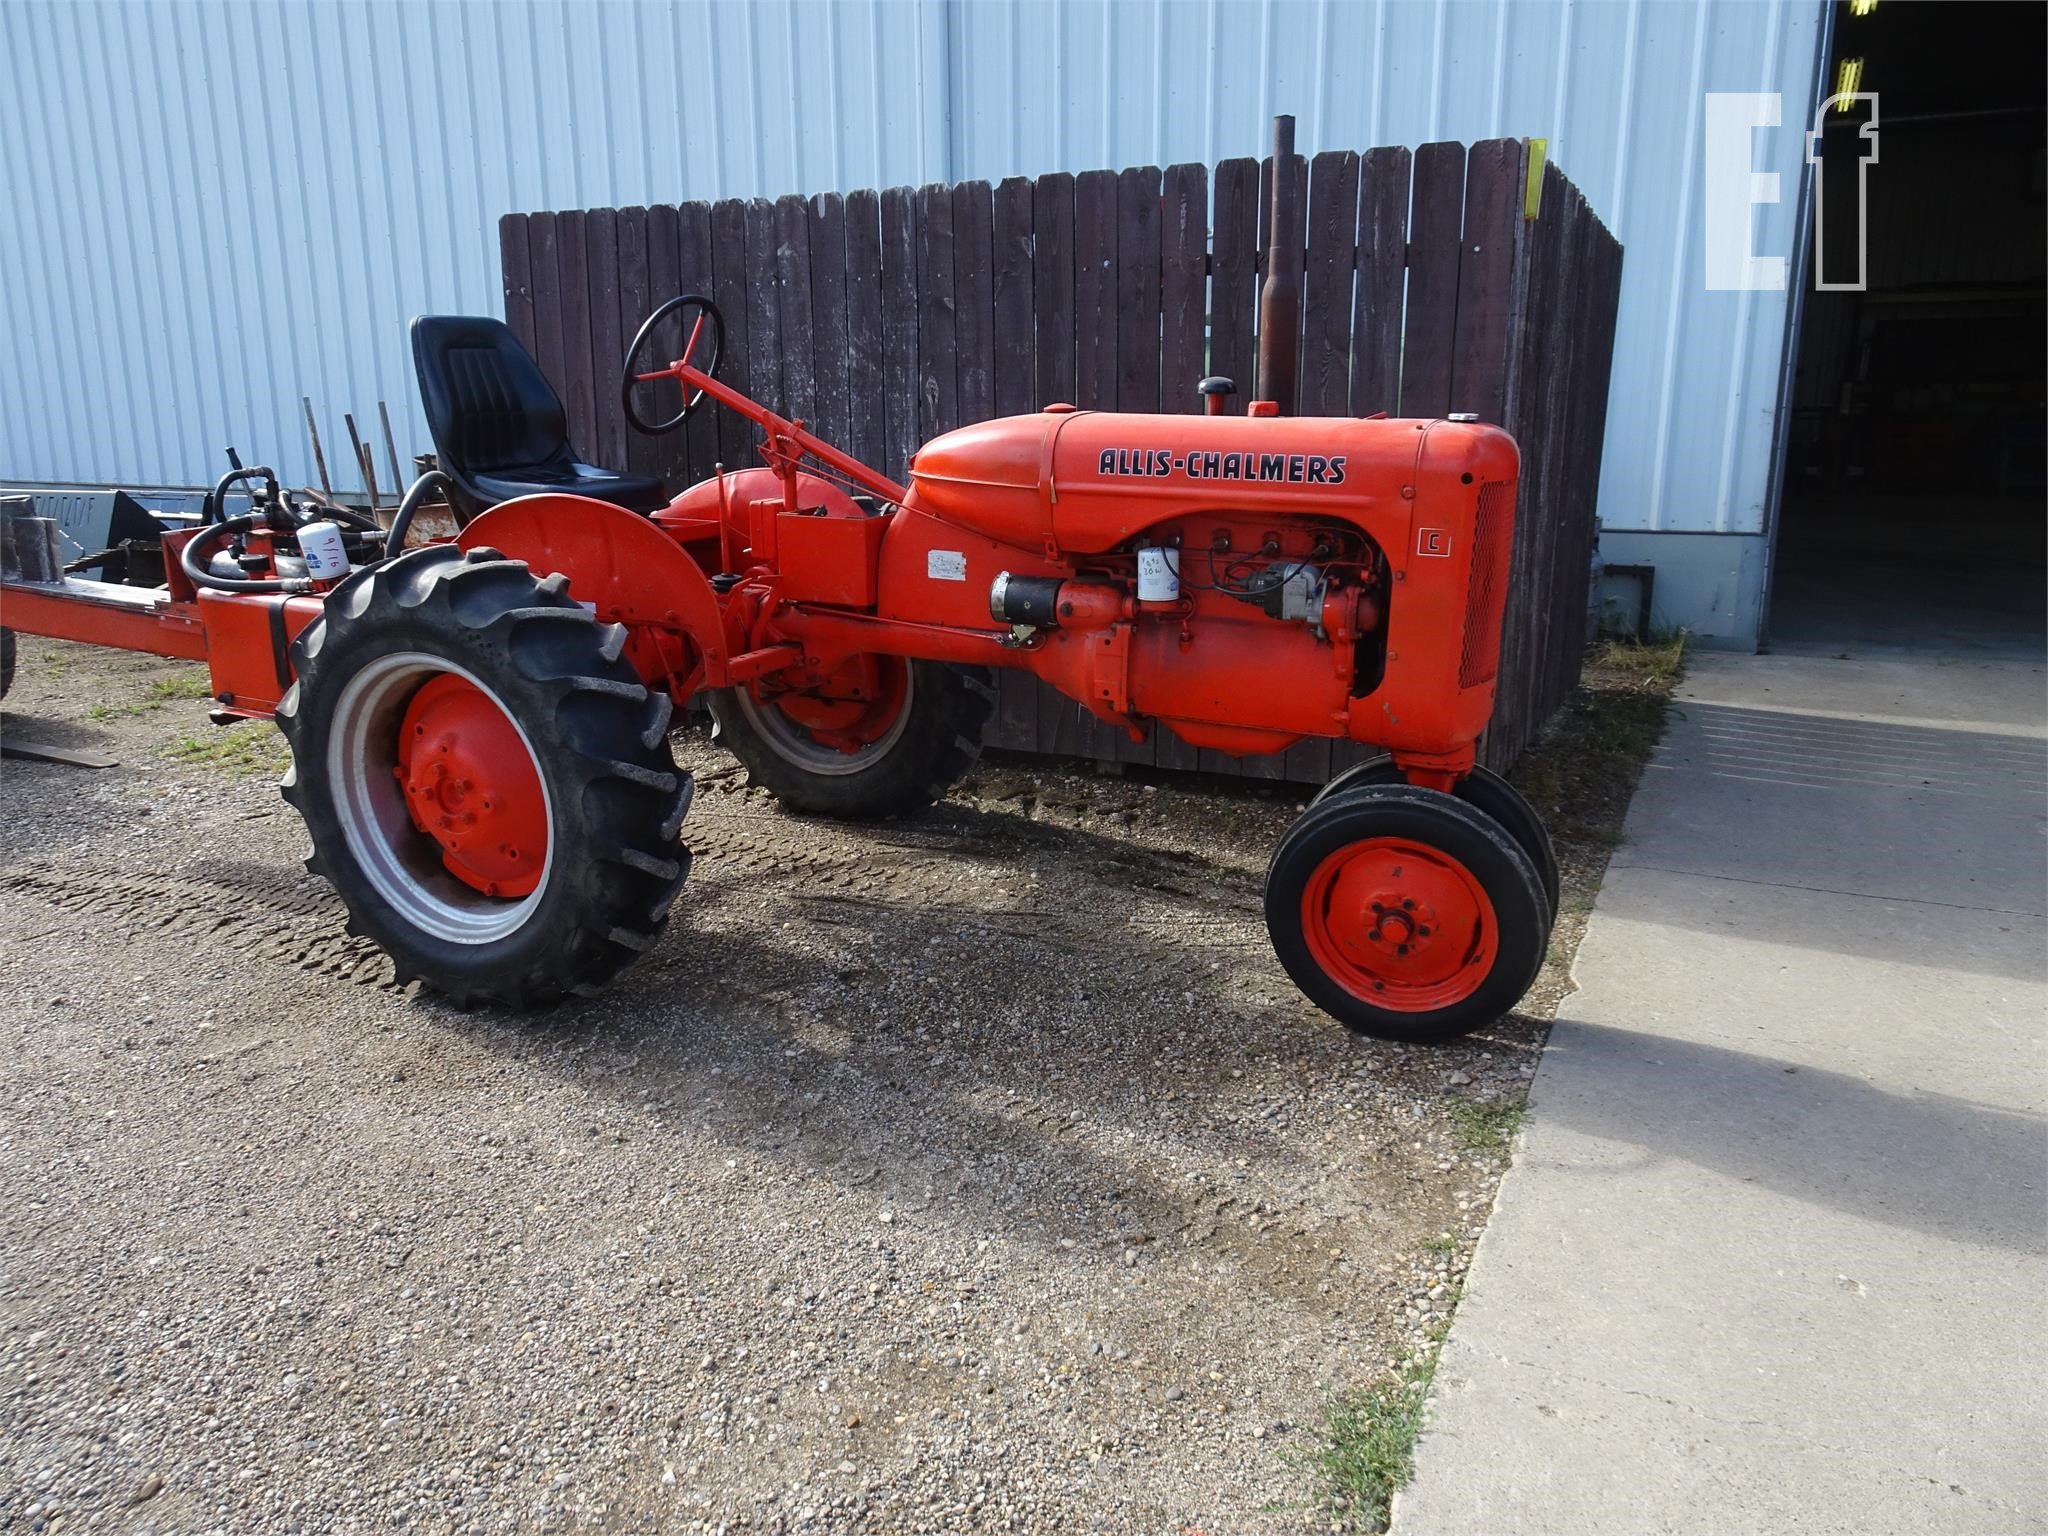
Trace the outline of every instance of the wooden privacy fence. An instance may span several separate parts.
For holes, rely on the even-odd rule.
[[[676,292],[708,292],[727,318],[724,379],[899,480],[919,443],[952,427],[1065,399],[1085,408],[1194,413],[1200,376],[1228,374],[1251,400],[1270,162],[1239,158],[1215,166],[1175,165],[849,193],[506,216],[500,227],[507,320],[565,399],[573,441],[598,462],[663,475],[674,488],[755,460],[748,424],[707,407],[677,433],[650,440],[627,429],[618,398],[625,348],[647,312]],[[1481,755],[1496,768],[1511,763],[1579,677],[1621,250],[1557,167],[1542,165],[1533,191],[1524,140],[1318,153],[1307,165],[1297,411],[1303,414],[1436,416],[1463,411],[1509,427],[1522,446],[1522,479],[1496,713]],[[1237,759],[1187,746],[1160,729],[1137,744],[1025,675],[1006,673],[992,745],[1317,783],[1366,754],[1347,744],[1307,742],[1269,759]]]

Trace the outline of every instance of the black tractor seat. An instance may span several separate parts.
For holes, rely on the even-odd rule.
[[[636,512],[650,513],[668,502],[666,487],[654,477],[611,470],[583,462],[568,440],[564,405],[527,351],[503,322],[488,317],[418,316],[411,323],[411,339],[422,401],[440,465],[471,504],[468,515],[522,495],[565,492],[599,499]]]

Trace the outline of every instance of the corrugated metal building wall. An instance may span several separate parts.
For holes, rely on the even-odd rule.
[[[1785,201],[1757,209],[1755,250],[1792,255],[1805,106],[1812,99],[1822,0],[735,0],[269,4],[264,0],[0,0],[0,319],[9,343],[0,378],[0,480],[193,485],[213,478],[225,442],[303,482],[313,476],[297,402],[311,395],[331,445],[346,409],[363,421],[389,400],[404,455],[429,446],[415,398],[404,322],[417,311],[502,312],[495,225],[500,213],[982,178],[1260,153],[1273,112],[1296,113],[1302,150],[1506,135],[1543,137],[1628,249],[1601,505],[1610,551],[1660,565],[1660,616],[1739,644],[1754,636],[1763,573],[1770,456],[1788,306],[1785,294],[1708,292],[1702,282],[1704,92],[1782,91],[1786,126],[1757,134],[1756,168],[1779,172]]]

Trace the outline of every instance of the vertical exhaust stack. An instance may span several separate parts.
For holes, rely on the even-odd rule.
[[[1257,354],[1256,399],[1273,402],[1282,415],[1294,414],[1297,398],[1301,290],[1305,233],[1299,169],[1294,150],[1295,119],[1289,114],[1274,118],[1273,152],[1264,281],[1261,292]]]

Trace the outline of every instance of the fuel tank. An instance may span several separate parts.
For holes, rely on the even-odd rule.
[[[1335,417],[1157,415],[1055,409],[979,423],[936,437],[913,456],[907,505],[1011,545],[1052,556],[1101,554],[1168,518],[1218,509],[1343,518],[1368,528],[1414,496],[1426,439],[1431,467],[1439,471],[1470,461],[1470,480],[1513,476],[1515,445],[1500,429],[1474,423]]]

